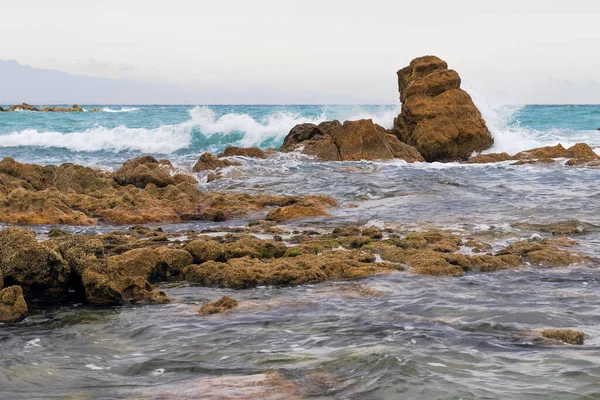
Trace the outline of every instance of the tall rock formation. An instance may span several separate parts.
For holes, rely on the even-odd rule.
[[[435,56],[424,56],[411,61],[410,65],[398,71],[398,78],[400,97],[402,104],[401,112],[395,120],[392,132],[402,141],[416,148],[428,162],[466,160],[475,152],[486,150],[492,146],[493,139],[480,113],[468,93],[460,88],[461,80],[457,72],[449,69],[446,62]]]

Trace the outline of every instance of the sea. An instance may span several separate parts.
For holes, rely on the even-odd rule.
[[[168,305],[95,308],[75,303],[49,307],[33,306],[27,319],[13,325],[0,325],[0,399],[193,399],[283,398],[352,399],[600,399],[600,169],[566,166],[564,160],[549,164],[515,166],[508,162],[490,164],[378,162],[320,162],[302,154],[275,154],[264,160],[239,158],[241,165],[227,168],[222,178],[207,183],[206,173],[195,174],[201,189],[292,195],[327,194],[341,203],[327,218],[291,223],[285,228],[327,230],[342,225],[372,226],[402,230],[441,229],[487,241],[497,250],[518,240],[543,240],[552,224],[572,224],[579,229],[575,251],[591,257],[590,264],[555,269],[529,268],[491,273],[471,273],[459,278],[418,276],[407,272],[368,277],[355,282],[332,282],[294,287],[261,287],[245,290],[192,287],[185,284],[157,285],[176,301]],[[151,105],[83,105],[84,109],[101,108],[101,112],[68,113],[0,112],[0,158],[11,157],[21,162],[44,164],[75,163],[108,170],[116,170],[124,161],[145,153],[168,159],[180,169],[188,172],[203,151],[217,153],[229,145],[277,148],[293,126],[300,123],[369,118],[389,129],[400,105]],[[600,154],[600,105],[478,105],[496,142],[487,152],[516,152],[542,146],[586,142]],[[535,340],[534,331],[548,328],[571,328],[586,332],[585,345],[559,345]],[[228,313],[201,318],[193,309],[227,294],[250,306]],[[274,373],[301,388],[301,394],[286,395],[286,386],[258,395],[255,376]],[[158,225],[167,230],[199,229],[246,225],[248,219],[220,223],[204,222]],[[72,232],[107,232],[117,227],[103,225],[96,227],[61,227]],[[362,296],[358,285],[366,285],[386,296]],[[43,235],[50,226],[31,227]]]

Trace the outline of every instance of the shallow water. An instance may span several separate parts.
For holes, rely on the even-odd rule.
[[[287,398],[389,399],[404,398],[445,399],[591,399],[600,397],[600,262],[600,170],[554,165],[511,166],[509,162],[488,165],[380,163],[376,162],[322,163],[303,156],[286,154],[263,160],[240,159],[242,166],[227,169],[223,178],[207,184],[203,174],[196,175],[202,188],[276,194],[328,194],[341,201],[330,217],[292,223],[286,228],[327,230],[341,224],[372,225],[400,230],[439,228],[471,235],[500,247],[517,240],[551,236],[534,225],[570,221],[581,228],[583,235],[572,237],[582,244],[572,249],[594,258],[590,265],[555,269],[525,269],[452,278],[423,277],[404,272],[369,277],[356,282],[333,282],[289,288],[264,287],[239,291],[171,285],[159,287],[177,302],[169,305],[99,309],[78,305],[32,309],[27,319],[14,325],[0,325],[0,399],[183,398]],[[178,166],[188,169],[203,150],[219,151],[230,143],[276,146],[294,123],[369,114],[388,123],[395,106],[346,107],[209,107],[140,107],[133,109],[110,107],[124,112],[72,115],[20,113],[0,115],[0,157],[10,155],[20,161],[57,163],[67,161],[110,168],[128,158],[161,146]],[[518,147],[583,141],[599,145],[600,106],[527,106],[491,127],[496,139],[496,150],[524,150]],[[541,341],[532,331],[554,327],[579,329],[587,334],[585,346],[573,346]],[[228,294],[241,301],[240,309],[207,317],[197,314],[198,306]],[[222,223],[208,222],[162,225],[167,230],[200,229],[247,225],[247,219]],[[104,232],[115,227],[65,227],[72,232]],[[42,233],[50,227],[33,227]]]
[[[477,398],[562,399],[594,398],[600,391],[600,315],[599,274],[596,269],[528,270],[435,279],[399,273],[363,279],[369,287],[386,293],[382,296],[364,295],[354,284],[334,283],[288,288],[261,288],[237,291],[189,287],[165,288],[166,292],[180,303],[161,306],[129,307],[101,310],[76,306],[40,310],[16,326],[0,327],[3,359],[0,376],[3,398],[137,398],[142,395],[157,398],[202,398],[202,378],[241,376],[277,371],[296,384],[304,397],[354,399],[423,398]],[[576,326],[588,334],[584,347],[541,343],[527,330]],[[229,294],[243,301],[241,309],[206,317],[197,315],[197,304]],[[316,371],[330,377],[323,386],[315,386],[310,378]]]

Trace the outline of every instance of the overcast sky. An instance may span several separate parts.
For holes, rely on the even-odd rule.
[[[203,94],[208,103],[218,93],[229,102],[393,103],[397,98],[396,71],[416,56],[437,54],[462,75],[464,85],[476,95],[513,103],[600,103],[600,0],[505,0],[492,2],[480,0],[428,1],[338,0],[197,0],[105,0],[101,1],[29,0],[3,4],[0,13],[0,59],[11,59],[39,68],[51,68],[82,75],[113,78],[128,78],[159,83],[172,83]]]

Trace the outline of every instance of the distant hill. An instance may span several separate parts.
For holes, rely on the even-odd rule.
[[[25,102],[33,104],[179,104],[193,103],[199,97],[197,93],[187,92],[180,87],[174,85],[150,83],[126,79],[117,80],[102,78],[73,75],[65,72],[35,68],[21,64],[14,60],[0,60],[0,105],[5,105]]]

